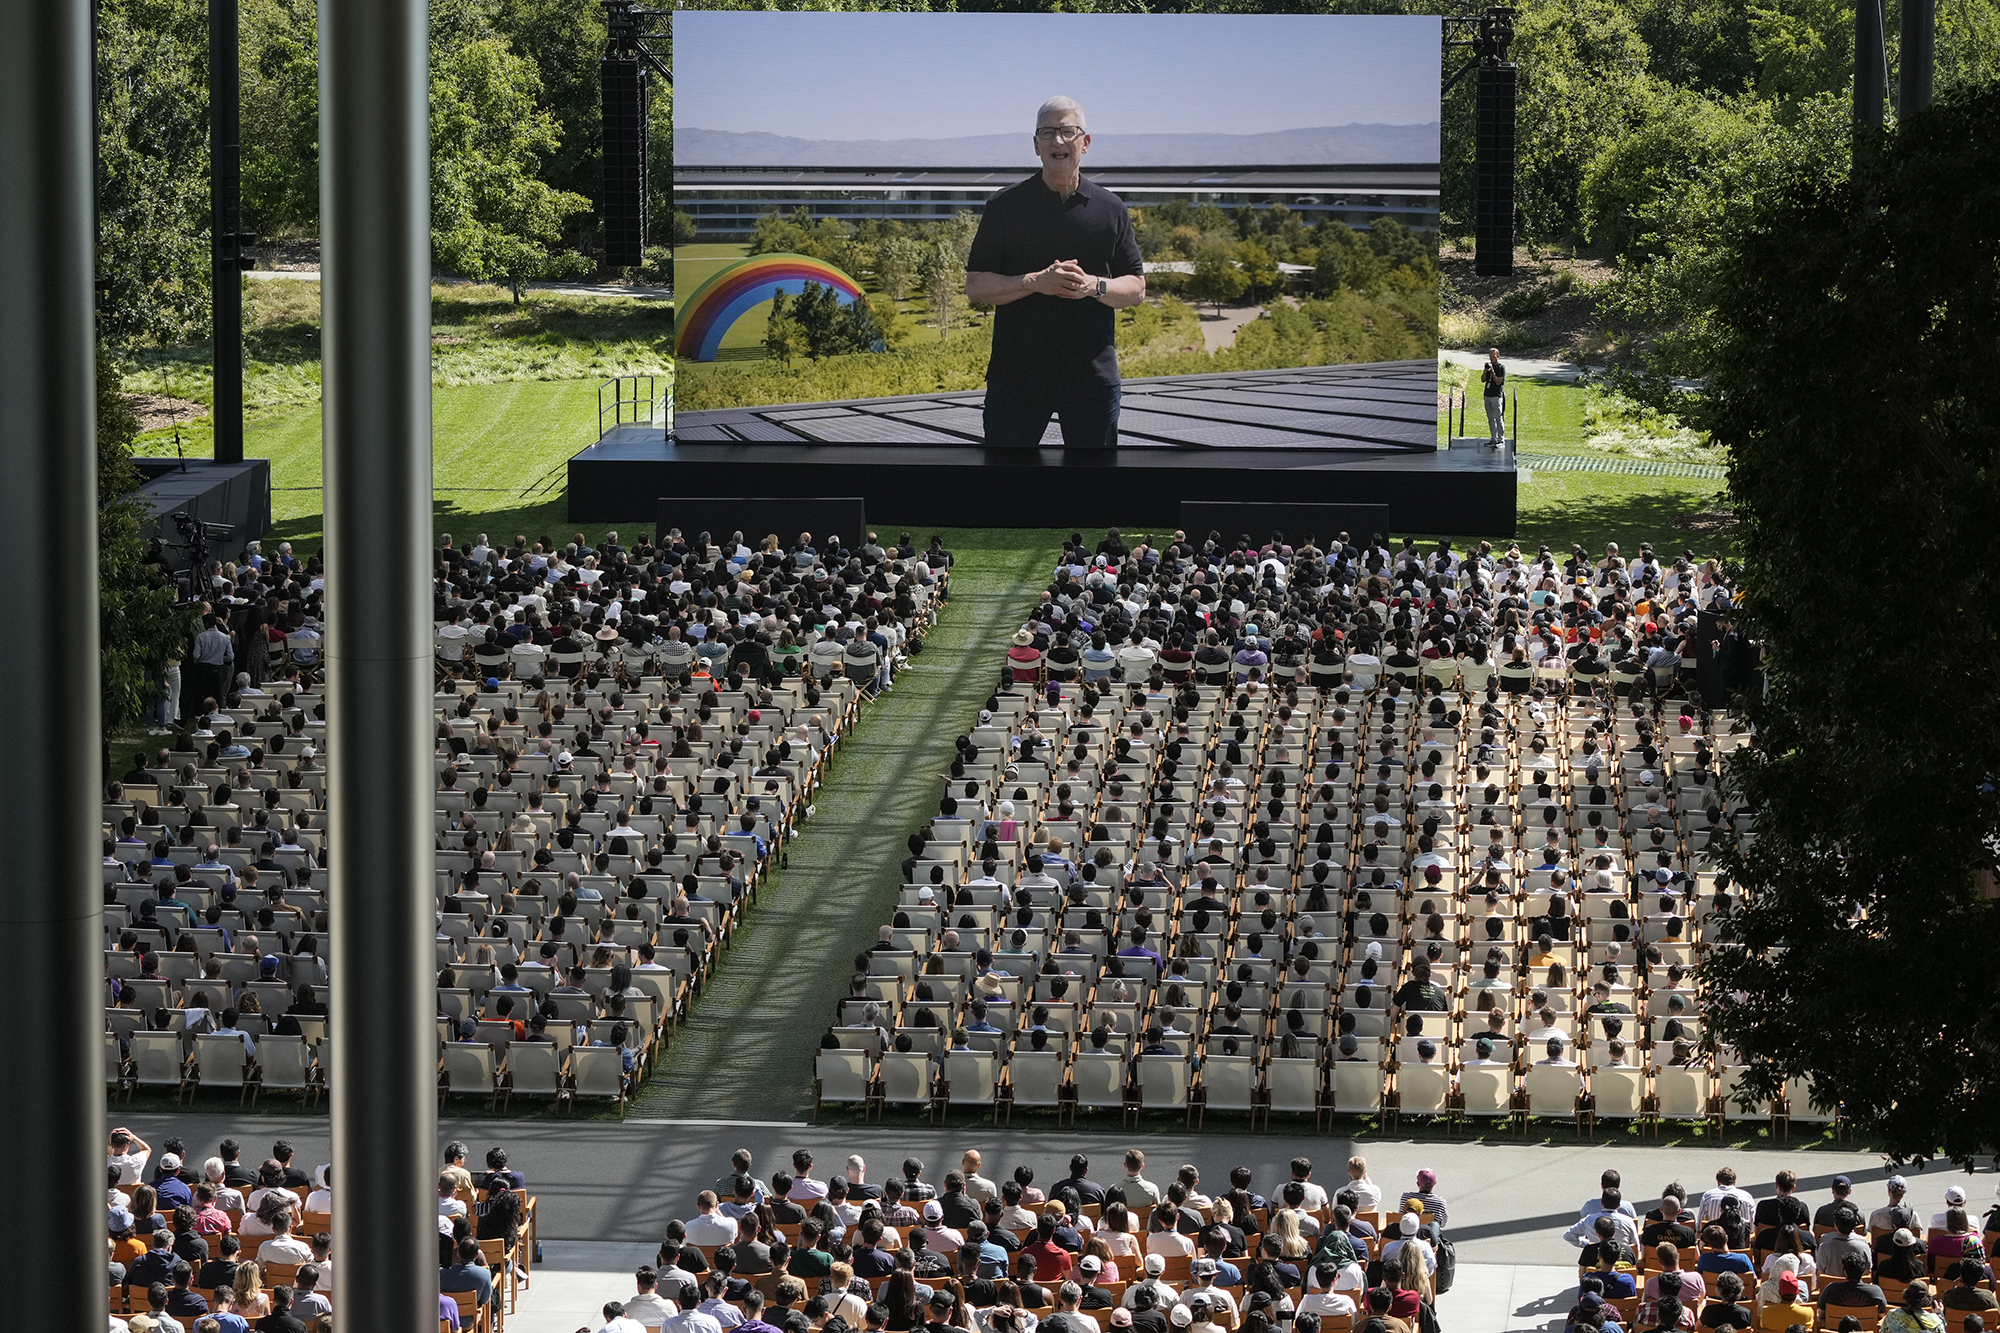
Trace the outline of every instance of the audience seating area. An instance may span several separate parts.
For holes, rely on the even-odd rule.
[[[1103,1333],[1133,1327],[1384,1333],[1395,1326],[1451,1327],[1437,1300],[1454,1286],[1458,1268],[1446,1184],[1427,1168],[1402,1188],[1377,1184],[1361,1156],[1323,1178],[1304,1156],[1273,1181],[1242,1165],[1210,1182],[1192,1165],[1153,1168],[1137,1148],[1106,1171],[1078,1152],[1063,1179],[1043,1182],[1025,1165],[1009,1173],[975,1148],[940,1176],[912,1157],[877,1185],[859,1153],[835,1172],[800,1150],[787,1168],[759,1178],[746,1151],[668,1227],[656,1257],[604,1316],[674,1330],[673,1313],[694,1307],[728,1328],[748,1319],[787,1333],[812,1333],[836,1315],[868,1329],[959,1328],[985,1333]],[[1573,1333],[1692,1329],[1814,1330],[1979,1333],[1993,1315],[1992,1247],[2000,1241],[2000,1206],[1979,1215],[1959,1187],[1928,1220],[1908,1205],[1900,1176],[1873,1211],[1845,1177],[1831,1177],[1831,1190],[1802,1192],[1790,1169],[1752,1195],[1724,1165],[1710,1188],[1669,1183],[1654,1202],[1627,1198],[1619,1171],[1604,1171],[1599,1196],[1551,1201],[1579,1255],[1567,1311],[1547,1326]]]
[[[1903,1177],[1889,1177],[1883,1206],[1870,1209],[1844,1175],[1835,1177],[1824,1203],[1799,1191],[1796,1173],[1783,1169],[1761,1199],[1741,1187],[1733,1167],[1717,1170],[1712,1187],[1669,1185],[1653,1209],[1642,1213],[1623,1197],[1619,1172],[1604,1172],[1602,1197],[1586,1201],[1566,1238],[1579,1247],[1578,1302],[1569,1319],[1573,1333],[1593,1324],[1579,1310],[1625,1328],[1790,1329],[1861,1333],[1892,1326],[1900,1333],[1943,1327],[1951,1333],[1981,1333],[1995,1321],[1994,1273],[1988,1258],[2000,1237],[2000,1205],[1980,1217],[1959,1186],[1946,1192],[1947,1210],[1926,1219],[1908,1204]]]
[[[436,725],[439,1097],[474,1096],[503,1109],[514,1096],[627,1103],[807,814],[830,757],[865,699],[890,686],[910,644],[933,624],[948,583],[948,556],[910,547],[794,545],[688,542],[677,533],[625,552],[612,534],[595,553],[519,540],[504,550],[479,540],[439,550]],[[196,701],[188,729],[110,784],[104,809],[107,1003],[104,1069],[112,1092],[171,1091],[184,1100],[218,1088],[244,1099],[279,1090],[315,1100],[325,1086],[327,884],[325,706],[318,665],[327,643],[313,628],[310,663],[281,648],[225,695]],[[271,624],[314,625],[318,581],[279,560],[221,567],[214,604],[233,641],[250,643]]]
[[[189,1333],[219,1333],[215,1315],[234,1314],[256,1328],[265,1317],[288,1315],[314,1333],[332,1331],[334,1182],[330,1163],[303,1170],[283,1139],[255,1166],[243,1160],[239,1140],[223,1136],[213,1155],[198,1161],[177,1138],[154,1147],[122,1127],[113,1131],[107,1149],[110,1300],[113,1332],[158,1330],[163,1315]],[[437,1179],[440,1275],[440,1332],[500,1333],[533,1281],[538,1226],[536,1197],[503,1148],[489,1148],[482,1167],[468,1168],[466,1146],[453,1143]]]
[[[1750,738],[1691,685],[1696,599],[1726,607],[1728,589],[1683,561],[1664,574],[1647,549],[1632,561],[1493,553],[1355,551],[1350,544],[1200,552],[1182,540],[1167,550],[1072,551],[998,670],[1002,681],[960,746],[937,815],[913,836],[895,914],[857,968],[816,1060],[819,1102],[915,1108],[1140,1112],[1271,1114],[1573,1119],[1741,1119],[1735,1054],[1700,1051],[1701,1000],[1690,973],[1732,898],[1708,851],[1727,831],[1752,838],[1752,813],[1720,787],[1719,758]],[[1800,1120],[1814,1115],[1801,1087],[1749,1116]],[[1524,658],[1531,640],[1549,651],[1526,670],[1490,665]]]

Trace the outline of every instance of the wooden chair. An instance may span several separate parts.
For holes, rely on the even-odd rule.
[[[442,1293],[454,1301],[460,1318],[460,1333],[497,1333],[492,1316],[492,1308],[478,1304],[476,1292],[464,1291]]]
[[[489,1271],[496,1275],[496,1288],[499,1284],[500,1276],[505,1275],[505,1313],[514,1313],[517,1308],[519,1280],[515,1267],[517,1240],[516,1247],[510,1247],[502,1238],[480,1239],[479,1245]]]

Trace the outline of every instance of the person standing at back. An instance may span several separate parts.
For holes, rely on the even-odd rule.
[[[1488,361],[1481,369],[1483,399],[1489,427],[1489,441],[1497,445],[1504,441],[1504,414],[1506,369],[1499,359],[1499,348],[1491,347],[1488,351]]]

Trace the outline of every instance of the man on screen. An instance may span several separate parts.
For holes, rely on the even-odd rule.
[[[1037,446],[1052,413],[1059,418],[1066,448],[1110,448],[1116,445],[1120,384],[1114,341],[1115,309],[1140,304],[1146,292],[1142,261],[1127,208],[1115,195],[1080,175],[1080,163],[1091,142],[1080,105],[1061,95],[1044,102],[1037,115],[1033,145],[1043,169],[993,196],[987,203],[967,261],[967,296],[972,302],[996,307],[984,410],[984,434],[988,447],[1029,448]]]

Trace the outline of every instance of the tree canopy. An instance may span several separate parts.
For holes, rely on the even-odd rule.
[[[2000,998],[1991,981],[2000,947],[2000,907],[1986,890],[2000,844],[2000,615],[1990,585],[1993,515],[2000,510],[2000,423],[1990,393],[2000,319],[2000,187],[1989,167],[2000,124],[2000,84],[1908,117],[1871,149],[1859,173],[1803,172],[1775,177],[1724,220],[1710,270],[1716,296],[1708,424],[1732,453],[1730,488],[1742,525],[1744,614],[1765,651],[1769,690],[1742,700],[1757,741],[1729,767],[1727,780],[1757,812],[1755,841],[1727,849],[1722,861],[1744,898],[1724,927],[1737,943],[1710,952],[1702,972],[1715,997],[1712,1034],[1754,1062],[1751,1095],[1768,1095],[1783,1078],[1810,1077],[1814,1103],[1841,1102],[1845,1116],[1901,1157],[1967,1159],[2000,1147]]]

